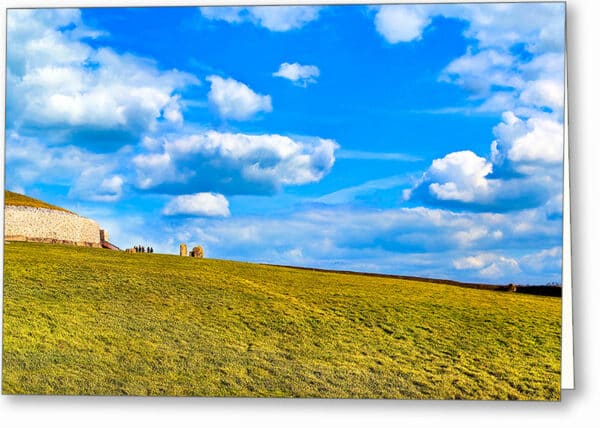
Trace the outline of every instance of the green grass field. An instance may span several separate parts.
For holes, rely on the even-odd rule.
[[[3,394],[51,394],[391,398],[414,399],[497,399],[560,400],[561,298],[482,290],[388,278],[307,271],[227,261],[152,254],[132,254],[80,247],[13,242],[5,244],[3,351]]]

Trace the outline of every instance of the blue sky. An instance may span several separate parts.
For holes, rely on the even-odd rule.
[[[564,25],[564,3],[389,5],[383,6],[45,9],[8,11],[6,125],[6,187],[57,204],[94,219],[111,233],[111,241],[124,248],[141,243],[162,252],[176,253],[180,242],[203,246],[208,257],[272,263],[450,278],[464,281],[544,283],[561,279]]]

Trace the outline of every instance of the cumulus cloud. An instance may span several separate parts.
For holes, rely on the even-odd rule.
[[[511,112],[506,112],[502,115],[503,121],[494,128],[494,133],[497,138],[492,144],[492,158],[496,164],[500,164],[506,160],[510,161],[519,172],[526,173],[533,173],[530,163],[542,167],[544,165],[561,163],[563,158],[563,124],[544,116],[530,118],[526,120],[521,119]]]
[[[561,270],[553,265],[543,273],[521,268],[523,250],[535,253],[542,242],[560,245],[562,225],[559,220],[540,221],[544,214],[538,209],[517,214],[457,213],[446,210],[421,208],[403,208],[376,210],[368,209],[349,210],[345,207],[323,207],[300,210],[281,216],[237,216],[227,219],[194,219],[178,226],[170,232],[174,236],[201,242],[216,257],[223,255],[242,260],[364,271],[443,277],[466,281],[484,281],[494,283],[519,282],[543,283],[559,279]],[[531,225],[527,230],[516,231],[514,227],[519,221]],[[496,252],[499,247],[503,249],[502,253]]]
[[[502,111],[507,111],[513,109],[517,103],[518,94],[511,91],[502,91],[500,92],[490,93],[487,97],[483,98],[481,104],[474,108],[473,111],[479,113],[496,113]],[[465,109],[459,109],[455,111],[465,111]]]
[[[331,169],[335,160],[334,153],[338,146],[333,140],[314,138],[293,139],[289,137],[278,135],[256,135],[225,133],[210,131],[188,135],[166,138],[161,147],[162,151],[152,151],[138,155],[132,160],[136,168],[138,187],[145,189],[157,189],[169,193],[191,190],[196,191],[216,191],[228,194],[262,194],[275,192],[283,186],[311,183],[320,181]]]
[[[487,278],[500,278],[505,276],[508,274],[515,274],[521,271],[518,261],[516,259],[493,253],[482,253],[475,255],[462,258],[453,261],[454,267],[459,270],[476,270],[479,276]]]
[[[472,101],[476,102],[474,107],[468,107],[467,110],[479,112],[500,112],[508,110],[514,111],[521,115],[530,116],[552,112],[556,119],[562,121],[564,102],[564,94],[563,75],[558,73],[551,69],[534,73],[526,72],[535,68],[526,67],[532,63],[524,63],[518,58],[511,54],[489,51],[469,52],[463,56],[451,62],[441,73],[439,80],[460,86],[468,92]],[[491,57],[503,57],[505,60],[496,62]]]
[[[97,34],[86,30],[81,22],[80,11],[62,10],[10,10],[8,20],[7,79],[7,128],[21,128],[62,130],[51,134],[54,139],[84,132],[89,136],[96,135],[100,146],[121,140],[138,138],[142,133],[155,129],[159,121],[181,123],[182,107],[177,91],[189,85],[199,83],[194,76],[176,70],[162,71],[153,61],[128,54],[119,54],[108,48],[94,48],[84,41],[84,37]]]
[[[485,198],[490,192],[491,182],[485,177],[492,172],[492,165],[483,158],[470,151],[462,151],[448,154],[444,158],[434,160],[427,173],[426,181],[430,179],[429,190],[436,198],[444,200],[456,200],[466,202],[471,202],[477,199]]]
[[[225,79],[215,75],[211,75],[206,78],[211,84],[211,88],[208,94],[209,102],[215,107],[222,118],[227,118],[237,120],[245,120],[250,118],[260,112],[272,112],[271,96],[267,95],[261,95],[256,93],[245,84],[230,78]]]
[[[478,226],[473,227],[459,231],[454,234],[454,238],[456,239],[457,243],[460,247],[469,247],[473,246],[476,242],[482,239],[487,239],[491,238],[498,239],[498,233],[502,234],[499,230],[491,233],[486,227]]]
[[[45,185],[64,186],[69,188],[68,195],[72,198],[91,201],[110,202],[118,200],[122,195],[125,178],[115,171],[119,168],[119,159],[127,156],[117,152],[114,156],[93,153],[75,146],[67,146],[47,147],[34,138],[21,136],[13,131],[7,133],[6,158],[7,187],[25,189],[32,185],[47,184]]]
[[[467,21],[468,25],[465,31],[465,36],[477,40],[480,48],[498,47],[505,50],[518,43],[524,43],[528,50],[535,53],[556,52],[564,49],[564,4],[501,3],[492,4],[462,4],[412,5],[383,6],[378,8],[374,19],[377,31],[391,43],[409,42],[420,38],[424,30],[434,17],[439,16]],[[537,19],[530,19],[533,15]]]
[[[520,100],[523,104],[538,107],[548,107],[555,111],[561,111],[564,105],[564,89],[561,81],[556,81],[548,79],[542,79],[529,82],[528,81],[520,95]]]
[[[90,165],[95,160],[93,155],[79,148],[72,146],[57,148],[49,148],[32,138],[24,137],[13,131],[8,131],[6,138],[6,147],[5,151],[6,161],[6,174],[7,186],[16,186],[26,188],[28,184],[38,181],[42,183],[52,184],[51,183],[68,185],[70,181],[80,173],[82,169]]]
[[[298,63],[289,63],[285,62],[280,65],[279,70],[272,75],[290,80],[299,86],[305,87],[310,83],[316,83],[316,79],[320,74],[319,68],[313,65],[302,65]]]
[[[531,278],[543,272],[552,272],[552,278],[545,282],[555,281],[560,282],[560,275],[562,267],[562,247],[556,246],[551,248],[545,249],[519,257],[511,257],[491,252],[478,253],[478,254],[460,258],[453,260],[454,267],[459,270],[470,270],[474,271],[483,278],[496,277],[500,277],[510,274],[522,273],[527,277]]]
[[[430,24],[431,18],[427,6],[413,5],[386,5],[379,8],[374,18],[376,30],[390,43],[409,42],[421,38],[423,30]]]
[[[515,65],[515,61],[512,55],[492,49],[488,49],[475,52],[470,48],[467,53],[448,64],[442,72],[439,80],[453,83],[462,86],[470,92],[478,97],[488,97],[492,86],[500,86],[512,88],[518,88],[522,86],[523,82],[521,76],[516,72]]]
[[[390,43],[410,42],[421,38],[425,29],[435,17],[458,19],[466,22],[464,34],[469,43],[466,53],[448,64],[439,76],[439,80],[460,86],[470,94],[475,105],[466,108],[476,112],[499,112],[511,110],[530,116],[540,110],[549,109],[562,114],[564,54],[564,4],[507,3],[503,4],[452,4],[384,6],[377,9],[374,19],[376,30]],[[498,93],[497,88],[504,88]]]
[[[300,28],[312,21],[316,20],[319,16],[320,8],[312,6],[257,6],[250,9],[250,14],[258,21],[260,25],[272,31],[277,31],[282,32]]]
[[[202,16],[207,19],[212,20],[220,20],[225,21],[229,23],[240,23],[250,18],[248,15],[248,8],[240,7],[218,7],[200,7],[199,9]]]
[[[405,199],[419,200],[431,204],[465,209],[499,211],[519,210],[540,206],[561,197],[562,187],[564,76],[564,4],[503,4],[433,5],[425,9],[428,17],[438,16],[463,20],[468,22],[464,33],[469,44],[465,54],[451,61],[441,72],[438,80],[460,86],[469,94],[470,106],[452,111],[496,112],[502,115],[502,121],[492,129],[496,138],[491,143],[490,152],[481,155],[470,152],[455,152],[435,160],[413,187],[405,192]]]
[[[560,3],[537,4],[533,3],[504,3],[492,4],[476,5],[471,4],[456,8],[446,5],[440,8],[444,16],[468,20],[469,25],[464,35],[478,40],[481,47],[497,46],[507,48],[517,43],[524,43],[529,51],[536,53],[542,53],[552,51],[562,51],[564,47],[564,17],[565,5]]]
[[[473,96],[485,99],[484,104],[480,108],[490,111],[514,110],[530,116],[541,110],[549,109],[562,114],[563,99],[564,39],[564,4],[488,4],[486,5],[464,5],[454,9],[449,5],[443,5],[441,11],[444,16],[468,20],[468,26],[464,36],[477,40],[468,49],[466,54],[450,63],[444,70],[440,78],[458,85],[470,92]],[[510,98],[505,96],[503,103],[493,102],[486,100],[493,94],[492,88],[502,87],[511,94]],[[525,51],[528,55],[520,55],[519,50]],[[536,20],[531,20],[532,13],[536,16]]]
[[[163,209],[162,213],[167,216],[174,216],[178,215],[189,216],[214,217],[229,217],[230,213],[229,208],[229,202],[223,195],[214,193],[203,192],[189,195],[182,195],[172,198]]]
[[[124,178],[119,175],[111,175],[110,169],[104,166],[92,166],[82,171],[80,175],[76,178],[74,183],[69,192],[69,197],[85,200],[100,202],[114,202],[121,198],[123,190]]]
[[[522,259],[521,263],[525,269],[535,272],[542,272],[550,269],[555,270],[560,270],[562,267],[562,247],[558,246],[547,249],[544,249],[535,253],[526,255]]]
[[[244,22],[249,22],[275,32],[283,32],[301,28],[311,21],[318,19],[321,8],[314,6],[258,6],[254,7],[201,7],[200,11],[203,17],[212,20],[220,20],[237,24]]]
[[[519,64],[519,70],[526,81],[533,81],[541,79],[545,77],[551,80],[562,82],[564,73],[564,64],[565,60],[564,56],[564,52],[551,52],[535,55],[530,61]]]
[[[480,211],[510,211],[542,206],[562,195],[562,168],[558,167],[562,159],[562,125],[551,120],[538,117],[522,120],[509,111],[503,115],[504,121],[493,130],[497,138],[491,143],[489,157],[481,157],[471,151],[462,151],[450,153],[442,158],[433,160],[430,166],[410,189],[404,190],[404,199],[423,202],[433,205]]]

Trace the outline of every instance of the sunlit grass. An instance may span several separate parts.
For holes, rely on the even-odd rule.
[[[5,205],[12,206],[21,206],[37,208],[43,208],[57,210],[67,212],[72,212],[63,208],[53,205],[49,204],[45,202],[31,197],[5,190]]]
[[[10,243],[5,246],[3,393],[12,394],[175,395],[218,396],[343,397],[461,399],[560,399],[560,362],[561,302],[559,298],[481,290],[395,279],[297,270],[227,261],[152,254],[128,254],[106,250],[31,243]]]

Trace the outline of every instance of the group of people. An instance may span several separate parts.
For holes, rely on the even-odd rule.
[[[154,251],[153,247],[146,247],[142,245],[139,245],[134,247],[137,253],[153,253]]]

